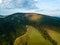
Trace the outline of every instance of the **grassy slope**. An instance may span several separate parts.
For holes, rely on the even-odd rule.
[[[29,33],[28,31],[29,37],[30,37],[28,41],[28,45],[52,45],[49,41],[44,39],[41,34],[36,30],[38,29],[33,28],[35,27],[29,26]],[[52,38],[56,40],[58,43],[58,45],[60,45],[59,41],[60,43],[60,34],[54,31],[48,30],[48,32]],[[20,38],[16,40],[16,43],[19,43],[19,44],[15,44],[17,45],[21,45],[20,44],[19,40],[20,42],[21,39]],[[23,40],[24,40],[24,39],[23,38]]]
[[[44,39],[41,34],[41,33],[38,32],[38,30],[31,26],[29,26],[28,31],[29,37],[28,41],[28,45],[52,45],[49,41]],[[58,42],[58,45],[60,45],[60,34],[54,31],[47,29],[49,34],[52,38]],[[20,36],[16,41],[15,45],[21,45],[21,38]],[[24,36],[22,37],[23,39],[24,43],[25,41],[24,40],[27,38]],[[24,37],[25,37],[25,38],[24,39]]]
[[[38,32],[38,30],[31,26],[29,26],[28,30],[27,34],[28,32],[29,37],[28,41],[28,45],[52,45],[49,41],[44,39],[41,34],[41,33]],[[60,34],[54,31],[47,29],[48,32],[51,37],[58,42],[58,45],[60,45]],[[18,38],[15,43],[15,45],[21,45],[21,37],[18,37]],[[27,41],[26,40],[26,36],[24,36],[22,37],[24,42]],[[24,41],[24,40],[25,40],[26,41]]]
[[[60,45],[60,33],[58,33],[54,31],[48,30],[49,34],[52,38],[58,42],[58,45]]]
[[[29,27],[30,32],[29,33],[30,38],[29,41],[29,45],[53,45],[47,40],[45,40],[37,30],[38,29],[36,29],[33,27]]]

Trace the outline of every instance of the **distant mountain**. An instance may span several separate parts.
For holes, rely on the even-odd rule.
[[[27,32],[27,29],[28,27],[26,27],[27,25],[35,27],[36,29],[38,29],[39,32],[41,32],[42,35],[46,40],[49,40],[50,42],[53,43],[53,45],[56,45],[57,44],[57,42],[49,36],[49,34],[47,33],[47,29],[50,29],[60,33],[60,18],[52,17],[51,16],[47,16],[42,14],[37,14],[37,13],[15,13],[4,17],[4,18],[0,18],[0,36],[1,38],[0,37],[1,45],[4,45],[3,43],[5,43],[5,45],[13,45],[13,43],[16,38],[24,34]],[[7,42],[7,40],[9,41]],[[3,17],[3,16],[0,16]],[[2,42],[4,42],[2,43]],[[2,40],[2,41],[1,40]]]
[[[1,14],[0,17],[3,17]]]
[[[56,27],[54,26],[59,27],[60,27],[60,18],[56,17],[49,16],[41,14],[29,14],[26,16],[28,21],[29,21],[29,23],[33,23],[31,22],[36,23],[35,26],[36,24],[41,25],[52,26]],[[31,25],[32,24],[30,24],[30,25]]]
[[[4,15],[0,15],[0,18],[4,18],[5,16]]]

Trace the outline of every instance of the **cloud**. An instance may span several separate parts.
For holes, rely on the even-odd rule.
[[[60,0],[0,0],[0,14],[10,14],[16,12],[33,12],[40,13],[49,15],[53,16],[56,15],[60,15]],[[33,10],[34,10],[35,11],[33,11]]]
[[[35,0],[33,1],[37,1],[39,0]]]
[[[3,0],[1,4],[0,3],[0,8],[18,8],[31,9],[37,9],[37,8],[34,1],[32,0]]]
[[[2,0],[0,0],[0,5],[2,2]]]
[[[13,8],[14,6],[12,2],[12,0],[2,0],[2,2],[0,6],[0,8]]]
[[[32,0],[22,0],[22,2],[21,3],[15,2],[17,4],[14,4],[15,6],[19,8],[30,9],[37,9],[38,7],[37,8],[35,4],[36,2]]]
[[[27,9],[37,9],[37,8],[34,1],[32,0],[25,0],[23,4],[23,7]]]

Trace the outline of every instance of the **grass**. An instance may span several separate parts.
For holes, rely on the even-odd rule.
[[[29,27],[30,32],[29,33],[29,38],[30,36],[29,42],[28,40],[29,45],[52,45],[49,41],[44,39],[41,34],[37,31],[38,30],[33,27]]]
[[[37,29],[33,28],[35,27],[30,26],[29,29],[28,35],[29,33],[28,45],[52,45],[49,41],[44,39],[41,34],[41,33],[38,32]],[[58,45],[60,45],[60,34],[54,31],[48,30],[50,36],[58,42]],[[20,44],[20,42],[21,38],[20,37],[15,41],[16,45],[21,45]],[[23,38],[23,40],[24,40],[24,39]],[[18,43],[19,41],[19,44]]]
[[[58,42],[58,45],[60,45],[60,33],[54,31],[48,30],[49,34],[52,38]]]

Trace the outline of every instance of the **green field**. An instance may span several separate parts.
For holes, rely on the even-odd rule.
[[[28,35],[29,33],[28,45],[52,45],[52,43],[51,43],[47,40],[45,40],[41,34],[41,33],[38,32],[37,29],[33,28],[35,27],[30,26],[29,29]],[[52,38],[56,40],[58,43],[58,45],[60,45],[60,34],[56,32],[50,30],[49,32],[48,30],[48,32]],[[17,39],[16,44],[17,45],[20,45],[20,43],[19,41],[22,39]],[[23,40],[24,40],[24,39],[23,38]],[[18,44],[18,43],[19,43],[19,44]]]
[[[28,28],[30,29],[30,33],[29,34],[30,38],[29,41],[29,45],[52,45],[49,41],[44,39],[41,34],[37,31],[38,30],[32,27]]]

